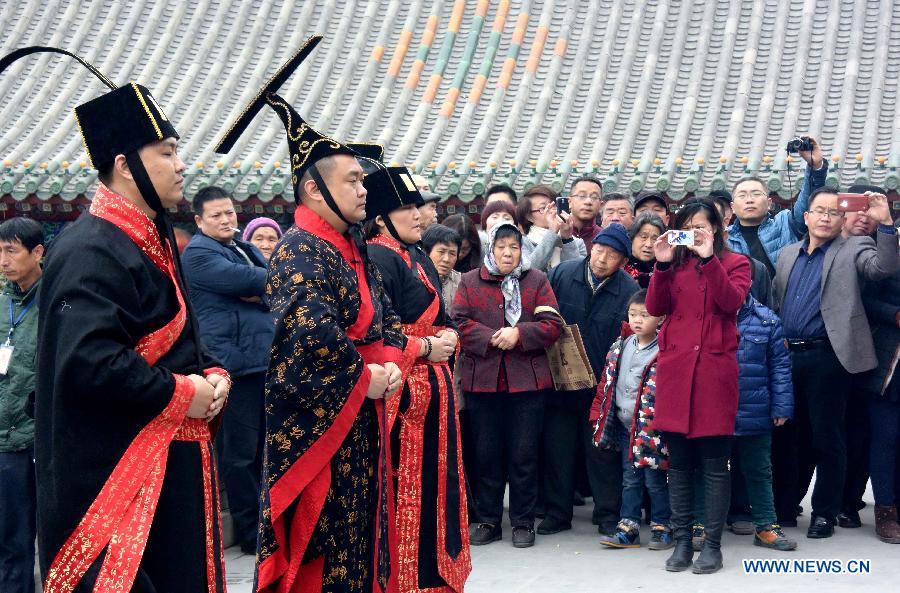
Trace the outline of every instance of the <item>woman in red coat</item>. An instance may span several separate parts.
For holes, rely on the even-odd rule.
[[[683,571],[691,566],[693,554],[691,540],[693,497],[692,474],[700,468],[704,475],[706,530],[704,547],[692,568],[695,573],[716,572],[722,565],[720,542],[730,499],[730,480],[728,463],[738,404],[738,380],[736,316],[750,288],[751,271],[748,259],[726,250],[722,220],[713,204],[703,199],[687,203],[676,215],[673,229],[694,230],[694,245],[672,247],[667,240],[673,230],[659,237],[654,246],[657,263],[649,284],[646,305],[650,315],[667,317],[659,333],[659,351],[654,429],[666,432],[670,455],[669,488],[676,548],[666,563],[666,570]]]
[[[463,275],[453,305],[453,319],[460,330],[462,350],[458,364],[458,371],[472,425],[475,455],[474,497],[478,524],[473,528],[470,539],[472,545],[483,545],[500,539],[504,489],[508,477],[510,488],[510,518],[513,546],[528,547],[534,544],[534,509],[538,492],[538,446],[542,423],[545,392],[554,386],[545,349],[556,341],[562,330],[561,318],[549,312],[535,312],[540,307],[559,308],[545,273],[530,269],[521,252],[522,233],[512,224],[502,223],[492,228],[484,265]]]

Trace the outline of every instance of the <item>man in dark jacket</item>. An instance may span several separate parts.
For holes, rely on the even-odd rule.
[[[274,328],[268,308],[261,298],[265,291],[266,259],[254,245],[235,239],[237,221],[232,199],[220,188],[212,186],[200,190],[192,200],[196,223],[200,231],[189,243],[182,257],[192,303],[196,309],[202,338],[207,346],[231,374],[233,382],[230,401],[225,411],[218,444],[220,455],[219,460],[237,540],[245,554],[255,554],[262,456],[264,383]]]
[[[40,263],[44,253],[42,226],[34,220],[18,217],[0,224],[0,271],[7,280],[0,298],[0,335],[8,336],[5,344],[0,349],[0,543],[0,591],[7,593],[33,593],[35,589],[34,576],[34,558],[36,531],[36,502],[34,460],[34,422],[27,412],[28,400],[35,388],[35,357],[37,346],[38,309],[36,304],[42,272]]]
[[[593,521],[601,533],[612,535],[619,517],[621,489],[621,460],[618,452],[601,449],[591,446],[592,431],[588,420],[594,389],[567,392],[553,392],[546,403],[542,447],[543,479],[542,487],[546,516],[538,527],[538,534],[551,534],[571,528],[573,494],[577,472],[576,462],[578,447],[583,447],[587,465],[588,478],[594,501]],[[560,312],[567,324],[577,324],[595,376],[601,376],[609,348],[621,332],[622,323],[627,319],[627,300],[640,286],[621,269],[630,254],[630,241],[623,225],[614,223],[594,237],[590,255],[583,259],[563,262],[552,271],[549,278],[560,307]]]

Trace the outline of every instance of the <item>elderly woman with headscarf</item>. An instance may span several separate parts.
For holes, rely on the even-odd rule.
[[[453,318],[460,330],[462,351],[458,364],[461,386],[465,393],[472,424],[475,448],[475,502],[477,521],[470,535],[471,545],[481,545],[502,539],[501,523],[505,485],[508,476],[510,490],[510,518],[513,546],[528,547],[533,545],[535,508],[538,492],[538,459],[545,393],[553,384],[545,349],[558,340],[562,327],[557,302],[544,272],[529,269],[528,259],[522,255],[522,233],[512,224],[503,222],[492,227],[483,266],[463,275],[453,306]]]
[[[275,220],[265,217],[259,217],[250,221],[245,229],[242,237],[243,241],[248,242],[256,246],[264,256],[267,262],[269,260],[278,242],[281,238],[283,234],[281,228]]]

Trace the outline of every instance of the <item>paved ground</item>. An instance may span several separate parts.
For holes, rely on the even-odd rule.
[[[891,546],[875,539],[871,493],[865,498],[869,505],[861,513],[864,525],[861,529],[837,529],[835,537],[824,540],[807,540],[808,513],[800,518],[799,528],[785,530],[800,543],[796,552],[778,552],[752,546],[752,537],[727,534],[723,543],[725,568],[713,576],[666,572],[663,565],[669,551],[606,549],[598,543],[596,528],[590,524],[590,499],[587,506],[577,508],[573,530],[552,536],[539,536],[533,549],[512,548],[509,527],[505,525],[504,540],[486,546],[473,548],[473,572],[466,586],[467,593],[536,593],[540,592],[589,593],[639,590],[657,593],[688,591],[694,592],[739,593],[731,588],[736,586],[747,587],[753,593],[772,591],[829,593],[859,590],[894,590],[900,580],[900,545]],[[741,560],[766,558],[787,559],[839,559],[843,561],[861,559],[870,561],[870,574],[745,574]],[[250,593],[252,586],[253,557],[241,555],[236,547],[226,552],[229,593]],[[643,527],[642,542],[649,542],[649,528]],[[808,498],[803,506],[809,510]]]

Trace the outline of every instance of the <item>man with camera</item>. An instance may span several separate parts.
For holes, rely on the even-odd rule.
[[[886,198],[881,194],[866,192],[869,203],[867,215],[879,222],[875,241],[868,237],[842,237],[841,232],[847,208],[840,204],[836,190],[822,187],[812,193],[804,219],[809,231],[805,239],[784,248],[778,260],[775,281],[775,296],[784,324],[784,332],[791,352],[795,393],[795,422],[788,424],[788,435],[773,458],[787,459],[796,464],[795,471],[776,472],[775,490],[776,508],[781,523],[795,526],[797,505],[804,496],[815,469],[817,477],[812,496],[812,514],[807,536],[811,538],[831,538],[841,506],[847,459],[845,415],[848,405],[862,405],[848,397],[853,377],[878,366],[872,335],[861,298],[861,288],[865,282],[887,278],[900,268],[897,237]]]
[[[811,194],[824,184],[828,169],[827,163],[823,158],[821,148],[814,138],[804,136],[788,142],[787,151],[798,153],[808,164],[803,186],[792,209],[770,214],[772,202],[765,181],[758,177],[744,177],[735,184],[732,193],[732,204],[735,220],[728,229],[728,246],[733,251],[751,256],[765,264],[770,276],[775,276],[775,264],[782,249],[802,237],[806,231],[804,217]]]

